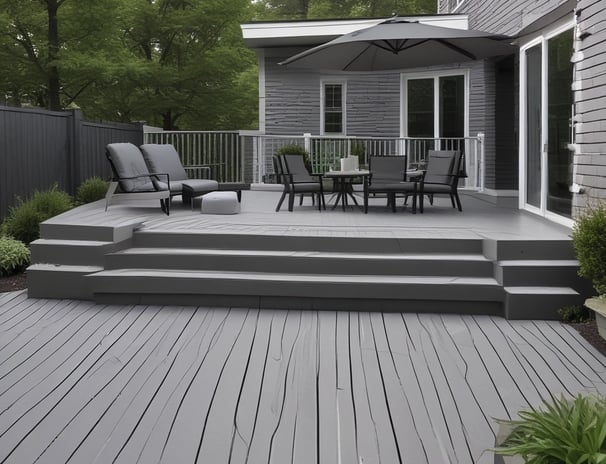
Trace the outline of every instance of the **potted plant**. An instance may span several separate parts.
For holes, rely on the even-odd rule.
[[[597,293],[596,297],[590,298],[585,301],[585,306],[594,311],[598,330],[602,338],[606,338],[606,207],[603,203],[595,207],[591,207],[577,219],[572,232],[573,245],[579,262],[579,275],[589,279]]]
[[[495,453],[495,463],[558,464],[598,464],[606,462],[606,397],[591,395],[578,395],[575,399],[557,398],[544,402],[542,408],[518,412],[519,420],[500,421],[501,425],[508,427],[511,431],[502,443],[497,443],[497,448],[492,449]]]

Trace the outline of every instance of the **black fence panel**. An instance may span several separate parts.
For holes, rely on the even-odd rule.
[[[26,199],[36,190],[46,190],[56,183],[62,189],[73,195],[81,183],[88,178],[98,176],[107,179],[111,176],[111,170],[105,156],[105,145],[114,142],[130,142],[140,145],[143,141],[143,124],[95,123],[84,121],[79,110],[56,112],[39,109],[29,109],[0,106],[0,221],[6,216],[10,207],[15,205],[17,196]]]

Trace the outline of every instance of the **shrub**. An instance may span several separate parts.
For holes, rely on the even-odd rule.
[[[310,156],[308,152],[302,146],[294,144],[286,145],[279,148],[276,152],[276,154],[281,156],[286,154],[303,155],[304,159],[305,165],[309,172],[312,172]]]
[[[574,305],[570,306],[566,306],[559,309],[558,312],[562,321],[566,323],[578,323],[587,322],[595,318],[595,313],[584,306],[580,305]]]
[[[24,243],[6,236],[0,236],[0,275],[9,275],[21,272],[26,268],[30,261],[30,251]]]
[[[572,235],[573,244],[579,263],[579,275],[590,279],[595,289],[599,295],[606,295],[606,206],[602,204],[592,208],[578,218],[573,228]]]
[[[72,199],[67,193],[60,190],[55,185],[46,191],[35,191],[31,198],[25,202],[19,198],[17,206],[11,208],[7,217],[2,225],[2,233],[28,244],[37,239],[39,235],[40,223],[73,207]]]
[[[76,198],[78,202],[84,204],[93,202],[104,198],[108,188],[108,183],[99,177],[93,177],[84,181],[79,187],[76,194]]]
[[[525,462],[529,464],[557,463],[572,464],[596,464],[606,462],[606,398],[598,396],[586,396],[580,395],[570,401],[563,397],[544,403],[544,408],[518,412],[520,420],[502,421],[515,427],[501,447],[494,449],[497,454],[522,456]]]

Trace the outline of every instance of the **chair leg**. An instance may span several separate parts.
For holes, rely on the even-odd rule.
[[[462,207],[460,199],[457,191],[456,190],[454,194],[458,208],[459,211],[462,212]]]
[[[300,204],[300,207],[303,203],[304,194],[300,194],[299,206]]]
[[[395,193],[388,193],[388,204],[392,205],[391,206],[392,212],[395,213],[396,211],[396,197]]]
[[[455,199],[453,193],[451,193],[450,196],[452,208],[456,208],[455,201]]]
[[[276,208],[276,212],[278,212],[280,209],[285,198],[287,192],[285,189],[282,193],[281,197],[278,203]]]
[[[291,213],[293,211],[295,196],[295,195],[292,191],[290,194],[289,192],[289,198],[288,209]]]
[[[419,198],[419,212],[422,214],[424,211],[424,195],[422,191],[418,196]]]

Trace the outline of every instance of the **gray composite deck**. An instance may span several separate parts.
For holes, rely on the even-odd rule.
[[[573,395],[579,392],[606,392],[606,360],[567,325],[544,321],[508,321],[499,317],[401,313],[276,310],[164,306],[106,306],[87,301],[32,299],[24,292],[0,294],[0,462],[13,463],[306,463],[490,463],[494,457],[484,450],[493,445],[497,426],[494,418],[512,418],[521,407],[536,406],[551,395]]]

